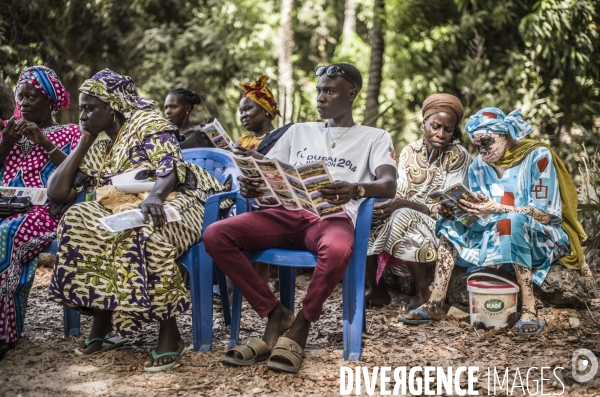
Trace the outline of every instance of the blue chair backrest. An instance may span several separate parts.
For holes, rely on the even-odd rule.
[[[192,148],[182,150],[185,160],[190,163],[197,165],[204,169],[211,175],[221,183],[224,184],[230,177],[232,181],[232,190],[235,190],[239,188],[239,183],[237,180],[237,176],[242,175],[233,159],[233,153],[227,151],[222,149],[210,148]]]

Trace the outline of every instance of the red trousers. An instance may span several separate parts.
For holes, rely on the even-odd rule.
[[[219,221],[209,226],[202,237],[207,251],[222,271],[230,278],[257,313],[262,317],[266,316],[277,306],[278,300],[268,286],[254,270],[251,263],[243,253],[273,248],[307,250],[318,255],[317,264],[303,302],[304,317],[311,322],[317,321],[322,313],[323,304],[340,281],[348,265],[353,251],[354,239],[354,226],[348,215],[336,215],[322,220],[307,211],[291,211],[278,207],[256,212],[246,213]]]

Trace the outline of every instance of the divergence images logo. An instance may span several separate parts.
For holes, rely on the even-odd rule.
[[[573,379],[579,383],[583,383],[588,381],[592,379],[596,374],[598,370],[598,361],[596,357],[590,350],[584,349],[578,349],[574,351],[572,358],[572,371]]]

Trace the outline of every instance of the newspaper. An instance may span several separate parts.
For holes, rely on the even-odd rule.
[[[242,172],[246,177],[255,179],[262,195],[256,200],[262,207],[272,207],[281,205],[288,210],[297,210],[304,209],[322,218],[336,214],[345,213],[345,207],[341,205],[332,205],[319,193],[319,188],[333,181],[323,161],[313,162],[295,167],[275,159],[268,159],[258,160],[251,157],[245,157],[233,156],[234,160]]]
[[[468,226],[470,226],[478,220],[483,218],[477,215],[464,212],[458,205],[458,201],[462,199],[471,202],[479,202],[479,200],[474,193],[461,183],[458,183],[444,190],[435,191],[429,194],[428,197],[433,203],[438,203],[447,207],[453,210],[455,218]]]
[[[30,197],[32,205],[42,205],[46,203],[47,197],[47,188],[38,188],[16,187],[0,187],[0,194],[4,196],[15,197]]]
[[[208,137],[211,141],[214,147],[222,149],[233,152],[235,146],[234,143],[215,117],[211,122],[201,127],[202,131],[207,134]]]
[[[121,231],[138,227],[145,226],[146,224],[144,219],[142,210],[138,209],[125,211],[99,219],[100,222],[105,229],[112,233],[117,233]],[[169,205],[165,205],[164,208],[167,220],[167,222],[171,222],[180,221],[182,218],[178,211],[173,207]],[[152,224],[151,215],[150,217],[150,224]]]

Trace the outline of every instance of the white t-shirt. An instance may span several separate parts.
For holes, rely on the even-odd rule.
[[[275,145],[267,154],[266,158],[275,158],[295,166],[321,160],[325,162],[333,179],[353,183],[366,183],[375,181],[375,170],[382,165],[390,165],[396,168],[396,163],[393,144],[389,133],[384,130],[357,124],[353,128],[343,127],[334,127],[327,129],[323,122],[296,123],[279,139]],[[356,199],[346,203],[346,209],[354,222],[359,203]],[[336,147],[331,148],[334,142]]]

